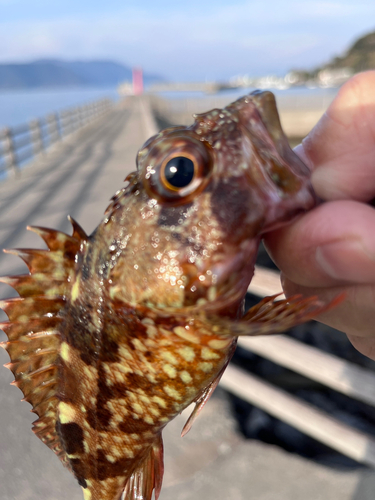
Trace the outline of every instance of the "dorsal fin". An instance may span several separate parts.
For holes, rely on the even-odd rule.
[[[87,234],[85,232],[82,227],[78,224],[78,222],[74,220],[71,216],[68,216],[68,221],[72,224],[73,230],[72,238],[82,242],[86,242],[88,238]]]
[[[68,461],[56,431],[56,426],[58,369],[61,341],[59,326],[62,320],[61,313],[70,295],[71,281],[74,272],[76,255],[87,242],[87,236],[74,220],[70,218],[73,228],[72,236],[58,231],[40,227],[32,227],[28,228],[42,237],[49,250],[24,249],[20,250],[11,250],[6,252],[20,256],[26,263],[30,271],[30,275],[11,276],[0,278],[0,281],[13,287],[21,297],[0,301],[0,306],[8,316],[9,321],[0,325],[10,341],[0,344],[8,352],[11,362],[6,365],[14,374],[15,380],[12,384],[20,388],[25,396],[24,400],[30,403],[39,418],[33,423],[33,430],[38,437],[57,454],[64,464],[68,467]]]

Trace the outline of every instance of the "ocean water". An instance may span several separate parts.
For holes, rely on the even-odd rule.
[[[107,98],[117,101],[119,96],[115,87],[100,88],[53,90],[40,90],[6,91],[0,92],[0,129],[7,126],[13,126],[23,124],[37,118],[41,118],[50,113],[102,99]],[[300,106],[300,103],[304,103],[309,107],[322,106],[326,108],[337,92],[337,89],[324,89],[293,88],[284,90],[271,90],[275,93],[279,103],[289,106]],[[209,102],[215,98],[227,100],[228,103],[250,92],[255,89],[240,88],[240,89],[224,91],[212,96],[201,92],[171,92],[159,93],[160,97],[173,100],[205,99]]]
[[[23,124],[37,118],[41,118],[51,113],[105,98],[109,98],[117,102],[119,98],[116,88],[112,87],[110,88],[76,88],[60,90],[46,89],[15,91],[6,91],[0,92],[0,129],[7,126],[13,126]]]
[[[338,92],[338,88],[322,88],[293,87],[286,89],[269,89],[275,94],[277,102],[288,107],[300,107],[303,103],[307,108],[322,107],[326,108],[330,103]],[[183,100],[189,100],[204,99],[208,102],[218,100],[231,102],[257,89],[254,88],[240,88],[231,90],[231,89],[222,91],[216,94],[209,94],[201,92],[162,92],[158,94],[161,97],[172,101]]]

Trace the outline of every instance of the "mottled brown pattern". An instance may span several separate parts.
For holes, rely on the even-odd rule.
[[[100,481],[103,481],[109,478],[121,476],[123,475],[124,471],[129,470],[133,465],[133,460],[125,458],[120,459],[113,463],[108,461],[102,450],[99,450],[97,456],[97,465],[98,475],[97,479]]]
[[[64,340],[70,345],[79,351],[81,359],[87,364],[91,365],[95,364],[97,349],[96,341],[93,332],[95,328],[93,325],[93,319],[97,313],[94,310],[94,304],[90,303],[90,307],[85,306],[82,300],[79,297],[75,302],[74,308],[69,304],[64,312],[64,323],[62,328],[64,332]]]
[[[29,265],[30,275],[5,278],[20,294],[20,298],[0,302],[10,321],[2,325],[10,340],[5,346],[11,358],[10,368],[15,375],[16,382],[39,417],[33,430],[72,471],[83,489],[85,500],[119,500],[123,492],[125,500],[150,500],[153,490],[158,498],[163,477],[163,451],[161,433],[166,424],[192,402],[196,402],[196,408],[184,429],[185,434],[215,388],[235,348],[236,336],[271,333],[302,321],[323,308],[313,300],[274,304],[273,297],[243,316],[243,299],[252,276],[259,241],[263,233],[288,220],[298,212],[313,207],[314,199],[307,169],[290,149],[281,130],[273,96],[266,92],[248,95],[223,109],[213,110],[197,116],[192,126],[170,128],[149,139],[137,154],[137,171],[127,177],[128,184],[114,196],[101,223],[89,238],[73,220],[73,236],[42,228],[33,228],[44,240],[50,250],[24,250],[15,252]]]
[[[62,439],[63,444],[66,451],[68,455],[80,454],[84,453],[84,447],[83,442],[84,438],[82,429],[79,425],[75,423],[71,423],[63,424],[59,423],[58,427],[58,431]]]

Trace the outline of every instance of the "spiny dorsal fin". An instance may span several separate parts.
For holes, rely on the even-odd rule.
[[[51,317],[59,312],[65,304],[65,300],[63,297],[59,298],[46,298],[42,296],[38,296],[34,297],[30,296],[31,297],[19,298],[14,298],[0,301],[0,307],[7,315],[11,322],[19,320],[21,323],[25,323],[19,319],[21,318],[26,320],[26,325],[23,326],[27,329],[27,324],[29,318],[41,318],[47,315]]]
[[[50,250],[61,251],[65,250],[66,246],[72,244],[73,242],[81,244],[83,242],[87,241],[88,237],[85,232],[82,228],[72,217],[68,216],[68,220],[72,225],[73,230],[73,234],[70,236],[60,231],[48,228],[37,226],[27,226],[27,229],[34,232],[40,236],[45,242],[47,246]]]
[[[68,216],[68,219],[72,225],[73,229],[72,239],[73,238],[81,242],[86,241],[87,241],[88,237],[83,228],[79,225],[77,221],[70,216]]]
[[[55,297],[54,291],[60,284],[62,280],[50,279],[45,275],[43,274],[37,277],[34,275],[20,275],[0,277],[0,282],[8,285],[14,288],[18,293],[22,297],[39,296],[43,294],[47,296],[50,294]]]
[[[33,423],[33,430],[38,437],[57,454],[64,464],[70,466],[56,431],[57,412],[58,398],[57,400],[58,371],[61,343],[59,328],[62,321],[61,311],[70,295],[71,281],[75,268],[75,257],[86,243],[88,238],[82,229],[74,220],[70,218],[73,228],[73,236],[57,231],[40,227],[32,227],[28,228],[42,237],[49,250],[24,249],[6,251],[21,257],[29,267],[30,275],[11,276],[0,278],[2,282],[12,286],[21,297],[0,301],[0,306],[8,316],[9,321],[0,325],[10,341],[0,344],[8,353],[12,361],[5,366],[11,370],[15,377],[13,384],[20,388],[25,396],[24,400],[30,403],[39,418]]]
[[[29,335],[31,332],[35,333],[39,332],[55,330],[58,326],[61,321],[61,318],[54,316],[43,316],[39,318],[31,318],[28,322]],[[25,329],[25,325],[23,322],[15,321],[10,321],[6,322],[0,323],[0,327],[6,334],[10,342],[11,341],[18,340],[24,335]]]

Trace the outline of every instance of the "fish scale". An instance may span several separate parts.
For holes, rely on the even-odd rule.
[[[26,262],[30,275],[3,277],[2,281],[14,287],[21,297],[0,302],[10,321],[0,324],[10,341],[2,344],[12,360],[7,366],[15,375],[15,383],[38,416],[33,426],[34,432],[74,474],[82,488],[85,500],[141,500],[150,500],[153,492],[158,500],[163,474],[162,429],[193,401],[196,405],[181,434],[186,434],[215,389],[233,354],[238,335],[261,335],[277,333],[309,319],[337,303],[321,304],[316,298],[279,300],[275,297],[267,298],[244,314],[244,297],[253,274],[256,255],[262,235],[314,206],[315,200],[307,168],[291,150],[281,129],[274,98],[270,92],[250,94],[223,109],[196,115],[192,126],[169,128],[149,139],[137,154],[137,170],[126,178],[127,185],[115,193],[100,225],[89,237],[72,218],[73,235],[45,228],[30,228],[42,237],[49,250],[10,250]]]

